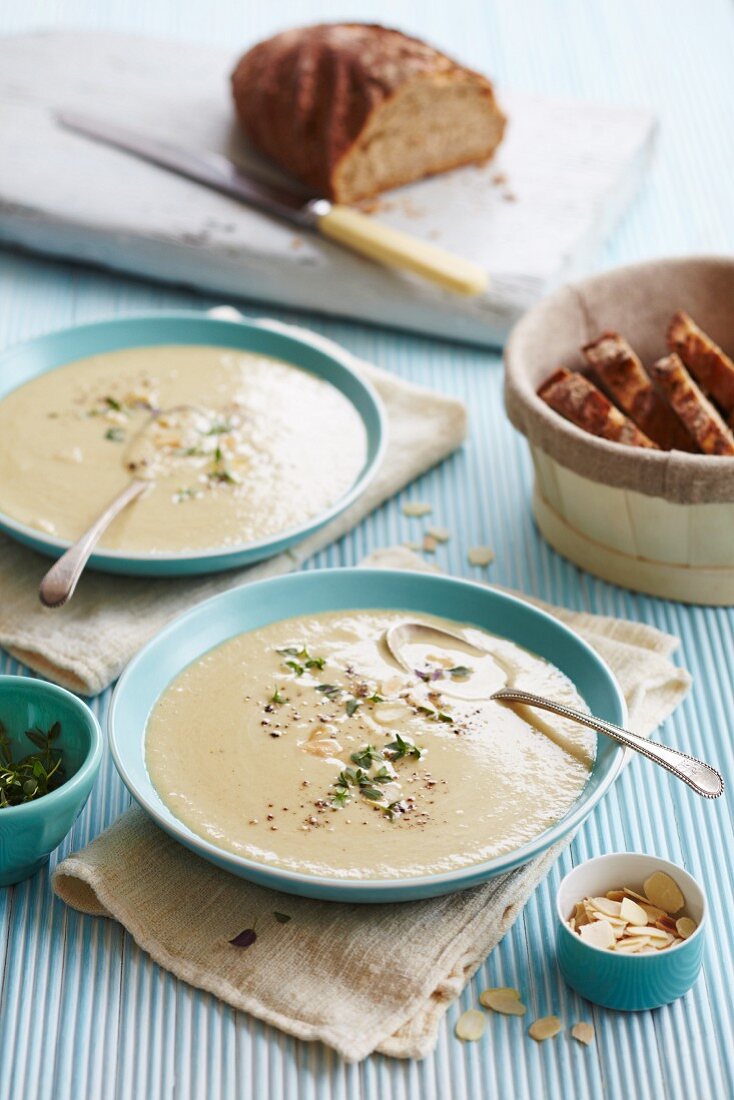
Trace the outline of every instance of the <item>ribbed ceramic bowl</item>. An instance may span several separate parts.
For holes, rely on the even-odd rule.
[[[580,348],[607,329],[621,332],[647,363],[666,353],[665,334],[671,315],[680,308],[688,312],[724,349],[734,353],[734,259],[704,258],[664,259],[619,269],[560,289],[531,309],[513,330],[505,352],[505,402],[510,420],[528,439],[535,470],[533,509],[541,533],[555,549],[583,568],[607,580],[652,595],[694,603],[734,605],[734,458],[646,451],[643,460],[634,449],[597,439],[553,412],[537,396],[538,385],[560,366],[583,367]]]
[[[557,956],[560,969],[567,983],[587,1000],[608,1008],[627,1011],[638,1011],[656,1008],[678,999],[692,987],[701,970],[707,907],[704,891],[690,874],[673,863],[648,854],[620,852],[604,855],[585,862],[574,868],[561,882],[557,896]],[[656,871],[664,871],[676,881],[686,900],[685,913],[697,922],[697,930],[681,944],[655,953],[636,956],[624,955],[586,944],[566,923],[577,902],[588,896],[602,896],[609,890],[626,886],[641,893],[644,880]]]
[[[285,892],[330,900],[354,902],[409,901],[464,889],[525,863],[580,824],[616,779],[626,754],[617,744],[602,736],[598,740],[596,761],[583,792],[564,817],[530,842],[491,861],[442,874],[396,880],[346,880],[296,873],[237,856],[203,839],[176,818],[160,798],[149,777],[145,761],[145,731],[148,717],[160,694],[180,671],[213,647],[238,634],[286,618],[342,609],[376,608],[428,613],[471,624],[514,641],[551,661],[572,679],[592,713],[624,725],[626,710],[624,699],[611,670],[575,632],[531,605],[487,587],[429,574],[357,569],[341,569],[306,572],[242,586],[198,605],[160,632],[130,663],[115,689],[109,712],[109,737],[114,762],[130,792],[160,826],[193,851],[238,876]]]
[[[62,750],[67,779],[59,788],[33,801],[0,809],[0,887],[16,883],[37,872],[69,831],[88,799],[101,763],[103,743],[98,721],[88,706],[70,692],[44,681],[22,676],[0,676],[0,719],[7,731],[16,757],[34,751],[34,746],[24,735],[26,730],[37,726],[45,731],[56,721],[61,722],[61,733],[54,745]]]
[[[282,331],[265,323],[226,320],[196,312],[183,311],[135,316],[68,328],[19,345],[0,355],[0,400],[12,390],[43,373],[85,357],[116,350],[169,344],[212,345],[270,356],[292,364],[334,385],[351,402],[364,424],[367,441],[365,464],[349,490],[332,506],[297,527],[255,542],[221,548],[178,553],[154,554],[98,549],[90,557],[90,568],[110,573],[176,576],[207,573],[238,567],[273,555],[302,540],[340,514],[361,495],[378,470],[386,442],[382,404],[371,384],[355,372],[348,355],[335,344]],[[56,558],[68,548],[69,543],[36,530],[0,512],[0,530],[41,552]]]

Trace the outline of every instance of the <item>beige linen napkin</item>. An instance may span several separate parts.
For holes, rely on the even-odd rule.
[[[202,599],[244,583],[295,570],[304,560],[342,536],[380,504],[455,450],[465,439],[467,427],[466,407],[459,401],[406,382],[358,360],[340,346],[310,331],[266,320],[260,324],[304,338],[345,362],[369,380],[381,396],[387,416],[387,450],[380,469],[365,493],[345,513],[293,549],[254,566],[202,578],[158,579],[119,577],[90,572],[84,576],[72,601],[64,608],[51,611],[40,606],[37,593],[39,582],[50,562],[0,534],[0,646],[45,677],[82,694],[97,694],[110,684],[140,647],[170,619]],[[212,312],[231,318],[240,316],[227,306]]]
[[[157,829],[139,808],[133,808],[86,848],[60,863],[53,878],[54,890],[64,901],[83,912],[117,919],[154,960],[180,978],[301,1039],[324,1041],[351,1062],[377,1051],[396,1057],[424,1057],[435,1045],[441,1017],[492,948],[504,937],[528,898],[568,842],[564,840],[529,865],[473,889],[455,895],[413,903],[363,906],[321,902],[288,896],[241,881],[198,858]],[[691,677],[668,660],[678,641],[649,626],[545,607],[572,626],[603,655],[617,675],[629,705],[631,726],[646,735],[667,717],[687,692]],[[365,565],[426,569],[426,564],[406,549],[378,552]],[[247,948],[238,948],[228,942],[245,929],[255,929],[258,938]]]

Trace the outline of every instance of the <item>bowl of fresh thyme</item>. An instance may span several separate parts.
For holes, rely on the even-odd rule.
[[[102,736],[98,721],[88,706],[70,692],[46,682],[28,677],[0,675],[0,887],[19,882],[39,870],[68,833],[85,804],[93,786],[102,759]]]

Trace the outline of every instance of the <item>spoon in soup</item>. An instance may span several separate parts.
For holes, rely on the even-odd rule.
[[[84,533],[51,567],[44,576],[39,587],[39,597],[42,604],[49,608],[60,608],[71,598],[93,551],[100,539],[116,517],[148,488],[164,470],[171,440],[199,436],[209,428],[212,418],[202,409],[188,405],[180,405],[168,409],[155,411],[131,441],[125,454],[125,467],[133,477],[120,493],[112,500]]]
[[[652,743],[645,738],[612,723],[538,695],[503,685],[507,683],[507,674],[499,660],[487,651],[476,646],[460,634],[436,626],[406,620],[389,627],[384,635],[384,642],[391,656],[406,671],[415,674],[415,665],[408,659],[407,647],[430,644],[451,643],[454,651],[459,647],[459,652],[478,657],[486,667],[481,669],[485,676],[481,696],[498,702],[519,704],[544,710],[583,725],[616,741],[625,747],[640,753],[684,782],[698,794],[707,798],[717,798],[723,793],[724,783],[720,773],[709,765],[689,755],[657,742]],[[461,694],[464,698],[477,696],[467,696],[460,686],[464,678],[460,677],[458,682],[447,685],[446,693]],[[461,673],[469,673],[468,669],[458,666]],[[448,672],[456,673],[456,667]]]

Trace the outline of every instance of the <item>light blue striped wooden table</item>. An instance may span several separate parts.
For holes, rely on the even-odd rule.
[[[446,1100],[451,1097],[563,1100],[573,1097],[701,1100],[734,1096],[732,921],[734,886],[731,798],[706,804],[641,761],[631,766],[447,1018],[435,1055],[412,1065],[375,1058],[347,1067],[323,1048],[296,1043],[170,978],[150,962],[117,926],[72,914],[50,897],[47,872],[0,895],[0,1100],[144,1100],[170,1097],[332,1100]],[[734,164],[734,11],[729,0],[639,0],[635,4],[609,0],[440,1],[365,0],[359,5],[328,0],[216,0],[38,0],[31,6],[0,0],[0,31],[88,25],[166,34],[231,45],[306,19],[377,18],[423,34],[517,89],[653,106],[664,122],[659,157],[648,186],[599,262],[605,266],[665,252],[734,251],[731,181]],[[532,526],[528,505],[530,467],[524,447],[502,415],[500,357],[485,352],[319,319],[312,326],[396,373],[469,400],[473,431],[466,449],[405,494],[433,500],[435,518],[455,533],[437,560],[459,576],[479,575],[466,564],[466,547],[488,542],[497,552],[492,579],[571,607],[642,619],[682,638],[680,658],[695,675],[694,692],[663,730],[670,743],[716,760],[732,782],[734,758],[730,728],[734,705],[734,618],[729,611],[686,608],[629,594],[584,576],[544,546]],[[685,864],[708,887],[713,917],[703,976],[689,996],[667,1009],[631,1016],[587,1009],[564,987],[554,964],[552,896],[560,876],[576,861],[611,849],[643,849]],[[0,254],[0,347],[65,324],[160,306],[195,306],[201,299],[137,282],[17,255]],[[568,1022],[591,1015],[597,1027],[597,1043],[588,1051],[562,1037],[538,1047],[520,1035],[516,1020],[493,1019],[481,1043],[462,1046],[451,1034],[456,1015],[488,984],[516,985],[527,991],[531,1016],[555,1012]],[[308,566],[355,564],[367,551],[412,537],[414,529],[393,502]],[[128,800],[108,758],[89,804],[59,855],[85,843],[119,814]],[[107,699],[93,703],[103,716]]]

